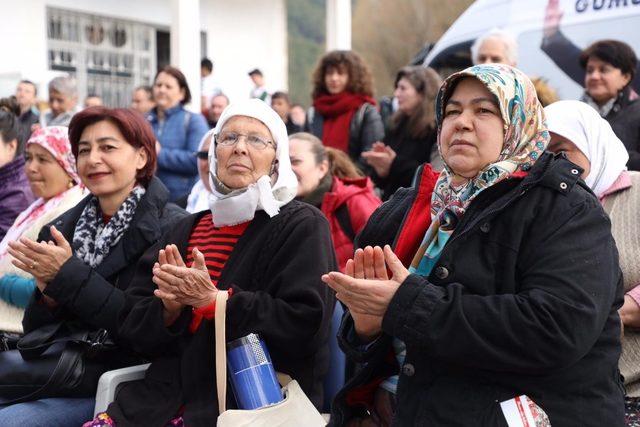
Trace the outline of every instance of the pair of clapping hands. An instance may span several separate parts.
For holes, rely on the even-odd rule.
[[[165,310],[165,324],[171,324],[177,318],[184,307],[189,306],[197,308],[209,305],[215,300],[218,290],[212,282],[205,262],[204,255],[195,247],[192,252],[194,261],[189,267],[184,262],[176,245],[168,245],[159,251],[158,260],[153,267],[153,281],[159,289],[154,290],[154,295],[162,300]]]
[[[403,265],[392,250],[387,244],[384,248],[367,246],[363,249],[356,250],[353,258],[347,261],[344,273],[331,272],[322,276],[322,280],[336,292],[336,297],[349,308],[354,324],[356,332],[361,339],[367,341],[374,339],[381,333],[382,319],[391,300],[400,286],[410,273]]]
[[[377,141],[372,145],[371,150],[360,153],[370,167],[371,166],[379,177],[386,178],[389,174],[392,163],[396,157],[396,153],[392,148],[380,141]]]

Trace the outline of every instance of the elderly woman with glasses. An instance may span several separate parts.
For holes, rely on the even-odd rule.
[[[332,291],[321,283],[322,274],[337,268],[327,220],[315,207],[294,200],[298,183],[290,164],[287,132],[283,121],[266,103],[254,99],[231,105],[224,111],[214,131],[214,140],[209,151],[209,173],[212,186],[207,209],[183,219],[143,256],[129,294],[134,302],[124,307],[120,331],[133,347],[153,360],[144,381],[125,384],[108,410],[93,421],[93,425],[163,425],[172,422],[192,426],[214,425],[218,415],[213,320],[217,290],[228,290],[226,337],[228,342],[252,333],[260,334],[267,345],[276,371],[288,374],[297,381],[313,403],[319,407],[322,403],[322,380],[328,369],[330,321],[335,301]]]

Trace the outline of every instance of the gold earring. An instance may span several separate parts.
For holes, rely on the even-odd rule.
[[[69,181],[68,186],[69,189],[73,187],[75,185],[73,181]]]

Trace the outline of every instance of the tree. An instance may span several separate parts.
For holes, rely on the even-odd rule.
[[[383,0],[358,0],[353,13],[352,33],[354,50],[361,54],[371,68],[374,78],[377,96],[392,93],[395,75],[400,68],[408,64],[415,55],[427,43],[431,42],[435,43],[456,19],[473,1],[469,0],[401,0],[397,1]]]

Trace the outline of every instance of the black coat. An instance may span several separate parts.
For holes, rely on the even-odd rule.
[[[74,256],[65,262],[58,273],[45,289],[44,294],[52,298],[59,304],[53,311],[38,301],[43,297],[37,288],[26,310],[23,321],[24,332],[28,332],[43,325],[62,320],[77,321],[87,324],[91,328],[106,328],[112,338],[117,338],[118,322],[118,315],[124,305],[126,289],[135,271],[135,265],[142,254],[160,238],[162,234],[170,228],[171,224],[187,215],[185,211],[168,202],[169,192],[157,178],[153,178],[138,205],[132,222],[118,243],[110,251],[101,264],[93,268]],[[77,222],[90,197],[88,196],[51,223],[63,234],[67,241],[71,243]],[[39,242],[52,240],[48,226],[42,229],[38,238]]]
[[[360,169],[368,172],[370,168],[362,158],[360,153],[370,150],[374,142],[383,140],[384,136],[384,128],[381,116],[375,106],[365,102],[356,112],[353,116],[350,123],[348,153],[352,161],[357,164]],[[308,112],[304,129],[322,140],[324,119],[312,106]]]
[[[385,136],[384,143],[396,152],[396,156],[391,165],[389,173],[387,177],[381,178],[373,171],[372,178],[377,187],[382,190],[382,199],[386,200],[390,198],[398,188],[405,187],[410,187],[415,173],[419,166],[430,161],[431,151],[437,139],[437,133],[434,128],[421,138],[414,138],[409,135],[405,126],[400,125],[397,129],[390,130]]]
[[[335,301],[333,292],[321,282],[321,275],[337,268],[327,220],[318,209],[294,200],[283,207],[278,215],[272,218],[260,210],[236,244],[222,271],[218,284],[219,289],[234,289],[227,305],[226,342],[257,332],[266,343],[276,370],[288,374],[299,383],[309,398],[320,408],[322,404],[322,381],[328,369],[330,323]],[[178,411],[182,404],[185,408],[184,419],[187,426],[213,426],[219,412],[215,384],[215,330],[213,321],[204,321],[193,335],[188,330],[192,311],[188,307],[170,328],[164,327],[161,301],[153,296],[152,267],[157,258],[158,251],[167,241],[176,244],[184,257],[192,229],[206,211],[185,218],[144,255],[128,294],[139,300],[136,304],[128,306],[122,316],[121,336],[129,340],[134,348],[152,357],[153,361],[144,381],[132,383],[124,387],[108,410],[119,426],[141,425],[164,426]],[[235,406],[230,392],[229,408]]]
[[[553,426],[624,426],[623,390],[617,366],[620,350],[620,319],[617,312],[622,303],[622,277],[608,219],[598,201],[579,177],[580,170],[563,157],[545,153],[524,179],[514,178],[499,183],[481,193],[472,203],[447,244],[429,277],[411,274],[396,292],[383,319],[383,336],[365,351],[353,340],[351,316],[344,317],[339,337],[341,345],[351,359],[367,363],[337,396],[333,406],[332,422],[339,425],[360,409],[346,406],[346,396],[362,385],[400,371],[395,426],[507,426],[497,403],[525,393],[546,411]],[[393,243],[415,198],[416,189],[400,190],[371,217],[358,242],[360,246]],[[401,370],[389,354],[392,335],[404,341],[408,350]]]

